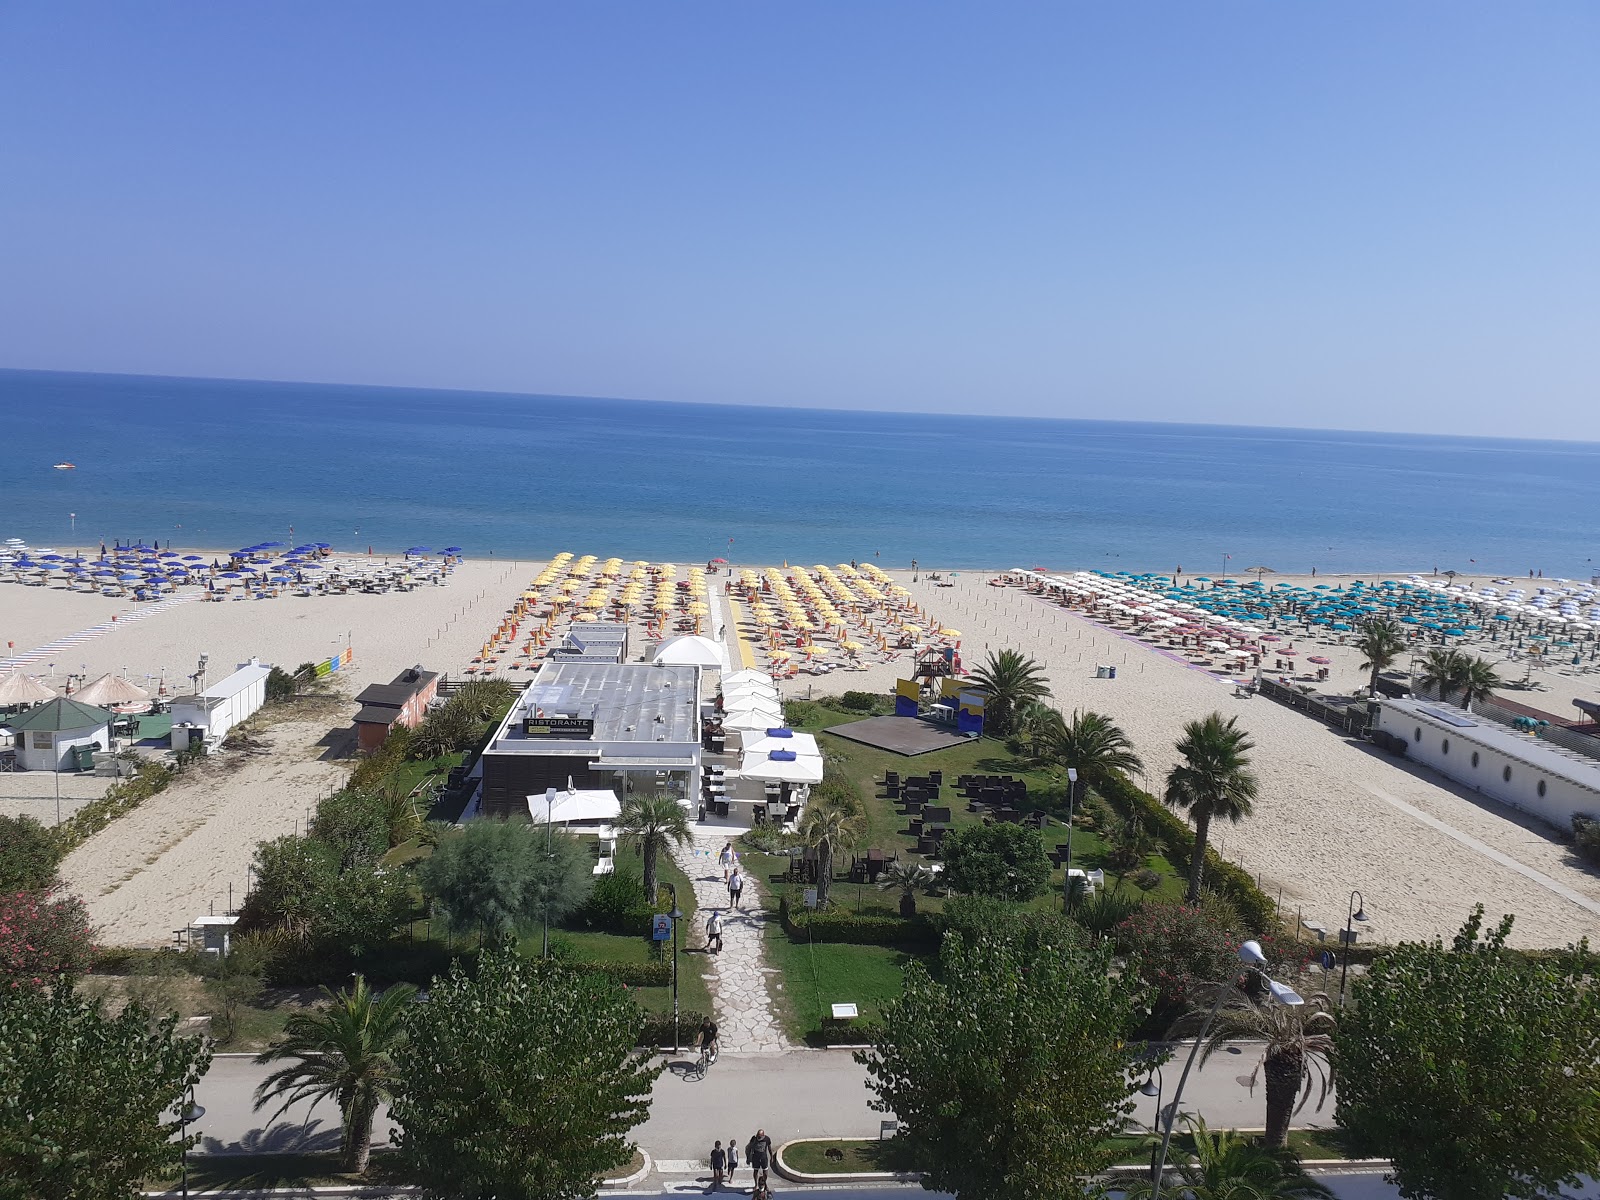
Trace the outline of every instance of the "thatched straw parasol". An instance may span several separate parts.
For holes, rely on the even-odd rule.
[[[109,708],[147,703],[150,695],[146,690],[119,676],[108,673],[88,684],[72,697],[82,703]]]
[[[0,707],[12,707],[42,703],[51,699],[58,695],[55,691],[37,680],[19,671],[13,671],[0,677]]]

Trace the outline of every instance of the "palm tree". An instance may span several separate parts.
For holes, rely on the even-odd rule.
[[[1406,640],[1400,625],[1388,619],[1374,618],[1363,623],[1353,645],[1364,657],[1360,669],[1371,671],[1369,692],[1376,699],[1379,674],[1399,659],[1406,649]]]
[[[1493,663],[1481,657],[1464,656],[1464,661],[1457,683],[1461,694],[1461,707],[1469,711],[1472,700],[1487,698],[1494,689],[1505,685],[1505,680],[1499,676]]]
[[[1049,746],[1049,757],[1063,767],[1074,767],[1087,787],[1099,787],[1114,774],[1137,772],[1143,769],[1142,761],[1132,748],[1131,740],[1110,717],[1093,711],[1075,710],[1071,718],[1061,723]]]
[[[1060,735],[1063,728],[1063,719],[1059,711],[1041,701],[1032,701],[1021,707],[1017,714],[1017,733],[1027,741],[1031,758],[1035,761],[1041,761],[1049,756],[1049,748]]]
[[[1198,903],[1210,825],[1214,818],[1222,818],[1236,824],[1251,813],[1259,782],[1250,768],[1249,751],[1255,748],[1246,731],[1237,727],[1237,718],[1214,713],[1202,719],[1187,722],[1176,748],[1183,760],[1168,772],[1163,800],[1169,807],[1185,811],[1196,827],[1185,903]]]
[[[916,893],[930,884],[936,876],[923,864],[897,860],[887,866],[878,883],[879,888],[885,890],[898,890],[900,894],[899,908],[902,917],[910,918],[916,916]]]
[[[1329,1188],[1304,1173],[1294,1155],[1230,1131],[1211,1131],[1200,1117],[1186,1121],[1194,1144],[1193,1161],[1174,1165],[1180,1181],[1177,1189],[1163,1189],[1163,1194],[1195,1200],[1307,1200],[1335,1195]],[[1130,1185],[1125,1192],[1129,1200],[1153,1194],[1153,1180],[1146,1179]]]
[[[1202,1066],[1217,1049],[1242,1041],[1263,1043],[1266,1103],[1265,1143],[1274,1149],[1285,1147],[1291,1117],[1304,1107],[1316,1085],[1319,1111],[1324,1104],[1335,1080],[1334,1034],[1337,1024],[1329,997],[1324,992],[1307,996],[1303,1005],[1289,1006],[1272,1001],[1258,1002],[1230,987],[1231,998],[1217,1012],[1199,1061]],[[1192,1036],[1203,1026],[1217,995],[1213,991],[1196,1010],[1177,1020],[1168,1036],[1175,1038]]]
[[[834,852],[854,846],[865,833],[867,826],[865,810],[858,798],[842,794],[830,794],[809,804],[798,828],[798,833],[805,844],[818,851],[818,907],[827,907],[832,880]]]
[[[1416,680],[1419,689],[1434,688],[1441,700],[1448,700],[1450,693],[1460,688],[1467,668],[1467,656],[1459,651],[1451,649],[1435,649],[1429,651],[1423,661]]]
[[[272,1099],[284,1098],[274,1120],[297,1101],[333,1099],[341,1111],[343,1171],[363,1173],[369,1160],[373,1119],[379,1103],[391,1097],[395,1079],[394,1052],[404,1039],[404,1017],[417,989],[409,984],[396,984],[377,997],[359,974],[352,989],[333,993],[323,988],[331,1003],[324,1009],[291,1014],[286,1023],[284,1041],[256,1057],[257,1064],[294,1060],[265,1078],[255,1091],[255,1107],[257,1111]]]
[[[658,897],[657,864],[658,852],[668,848],[669,842],[682,846],[690,843],[692,835],[687,812],[674,796],[666,793],[651,792],[630,794],[621,809],[618,826],[623,844],[640,849],[643,862],[643,881],[647,905],[654,906]]]
[[[989,654],[987,661],[973,672],[970,682],[986,695],[984,719],[985,731],[994,736],[1005,737],[1013,732],[1017,713],[1029,703],[1047,698],[1051,695],[1041,664],[1015,650],[1006,649]]]

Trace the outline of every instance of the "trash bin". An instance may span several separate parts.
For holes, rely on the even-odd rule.
[[[71,769],[79,771],[92,770],[94,766],[93,757],[96,747],[92,744],[84,744],[70,748],[69,753],[71,764]]]
[[[1112,679],[1116,678],[1117,669],[1115,665],[1107,667],[1107,678]]]

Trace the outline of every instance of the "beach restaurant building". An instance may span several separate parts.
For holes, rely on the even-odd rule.
[[[630,792],[669,791],[681,798],[698,797],[701,784],[700,667],[675,665],[547,660],[498,728],[482,757],[481,813],[500,818],[524,814],[543,820],[542,802],[547,789],[588,791],[613,790],[620,801]]]
[[[1568,829],[1574,812],[1600,818],[1600,762],[1439,701],[1395,699],[1382,701],[1376,729],[1406,743],[1406,757],[1432,768],[1452,781],[1530,814],[1562,830]]]

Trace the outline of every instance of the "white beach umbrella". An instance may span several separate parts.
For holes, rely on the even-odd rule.
[[[12,671],[0,677],[0,706],[9,707],[35,704],[50,700],[57,695],[55,691],[34,678],[19,671]]]

